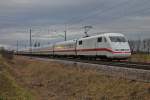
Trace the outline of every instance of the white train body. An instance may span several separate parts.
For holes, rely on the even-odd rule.
[[[36,54],[47,55],[52,55],[53,53],[53,45],[49,45],[51,46],[47,46],[42,48],[36,48],[32,49],[32,54]]]
[[[90,37],[79,39],[77,45],[77,55],[90,56],[96,56],[110,58],[128,58],[131,54],[129,45],[127,40],[124,36],[123,34],[117,33],[106,33],[108,34],[103,34]]]
[[[35,49],[32,50],[32,54],[44,54],[51,55],[56,56],[54,55],[61,56],[70,56],[87,57],[94,57],[103,58],[120,59],[125,59],[131,56],[131,53],[129,45],[127,40],[123,34],[117,33],[104,33],[106,34],[102,34],[94,36],[82,38],[77,40],[73,40],[57,43],[52,45],[48,47]]]
[[[69,41],[68,41],[57,43],[54,45],[54,55],[63,55],[70,56],[68,55],[72,56],[75,56],[76,54],[75,50],[76,52],[76,40],[71,40]]]

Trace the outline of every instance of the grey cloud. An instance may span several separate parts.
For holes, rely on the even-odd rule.
[[[149,11],[150,7],[150,1],[148,0],[7,0],[3,1],[0,1],[0,44],[12,44],[13,40],[15,43],[17,39],[27,40],[27,38],[29,34],[29,28],[32,27],[34,31],[32,32],[34,33],[38,33],[37,27],[36,30],[34,26],[37,26],[44,29],[42,30],[45,30],[39,33],[42,34],[47,33],[48,28],[52,28],[63,32],[65,24],[69,25],[68,26],[68,37],[73,38],[70,36],[74,33],[79,33],[80,35],[82,31],[81,26],[86,25],[93,25],[94,29],[90,32],[104,31],[115,32],[134,32],[132,33],[137,32],[146,31],[148,34],[150,24],[148,23],[150,19],[150,15]],[[9,38],[10,36],[11,34],[11,38]],[[76,28],[71,28],[74,27]]]

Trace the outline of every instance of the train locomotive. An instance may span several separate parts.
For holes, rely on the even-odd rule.
[[[19,54],[30,55],[30,54],[35,55],[44,55],[51,56],[56,57],[54,56],[67,57],[74,57],[89,58],[93,58],[110,59],[126,59],[130,57],[131,56],[131,52],[128,41],[124,35],[120,33],[105,33],[94,36],[86,37],[74,40],[64,41],[65,42],[60,42],[53,44],[50,45],[45,47],[39,48],[33,48],[32,51],[28,49],[26,50],[22,50],[18,52]]]

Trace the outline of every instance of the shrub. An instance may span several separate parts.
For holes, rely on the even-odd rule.
[[[3,48],[1,48],[0,51],[0,53],[2,57],[10,60],[13,59],[13,55],[14,55],[13,51],[6,50]]]

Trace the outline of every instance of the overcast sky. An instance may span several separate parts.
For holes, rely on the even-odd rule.
[[[128,36],[127,37],[131,38],[137,37],[141,36],[142,38],[147,37],[145,38],[150,38],[150,0],[1,0],[0,3],[0,44],[3,45],[15,46],[17,40],[24,45],[28,43],[29,37],[29,29],[32,28],[33,39],[34,41],[38,40],[42,41],[49,40],[45,42],[57,41],[61,41],[64,39],[58,35],[62,35],[65,29],[65,26],[67,26],[67,33],[68,39],[79,38],[83,34],[84,36],[82,27],[86,25],[92,25],[94,29],[91,29],[90,33],[103,32],[121,32]]]

